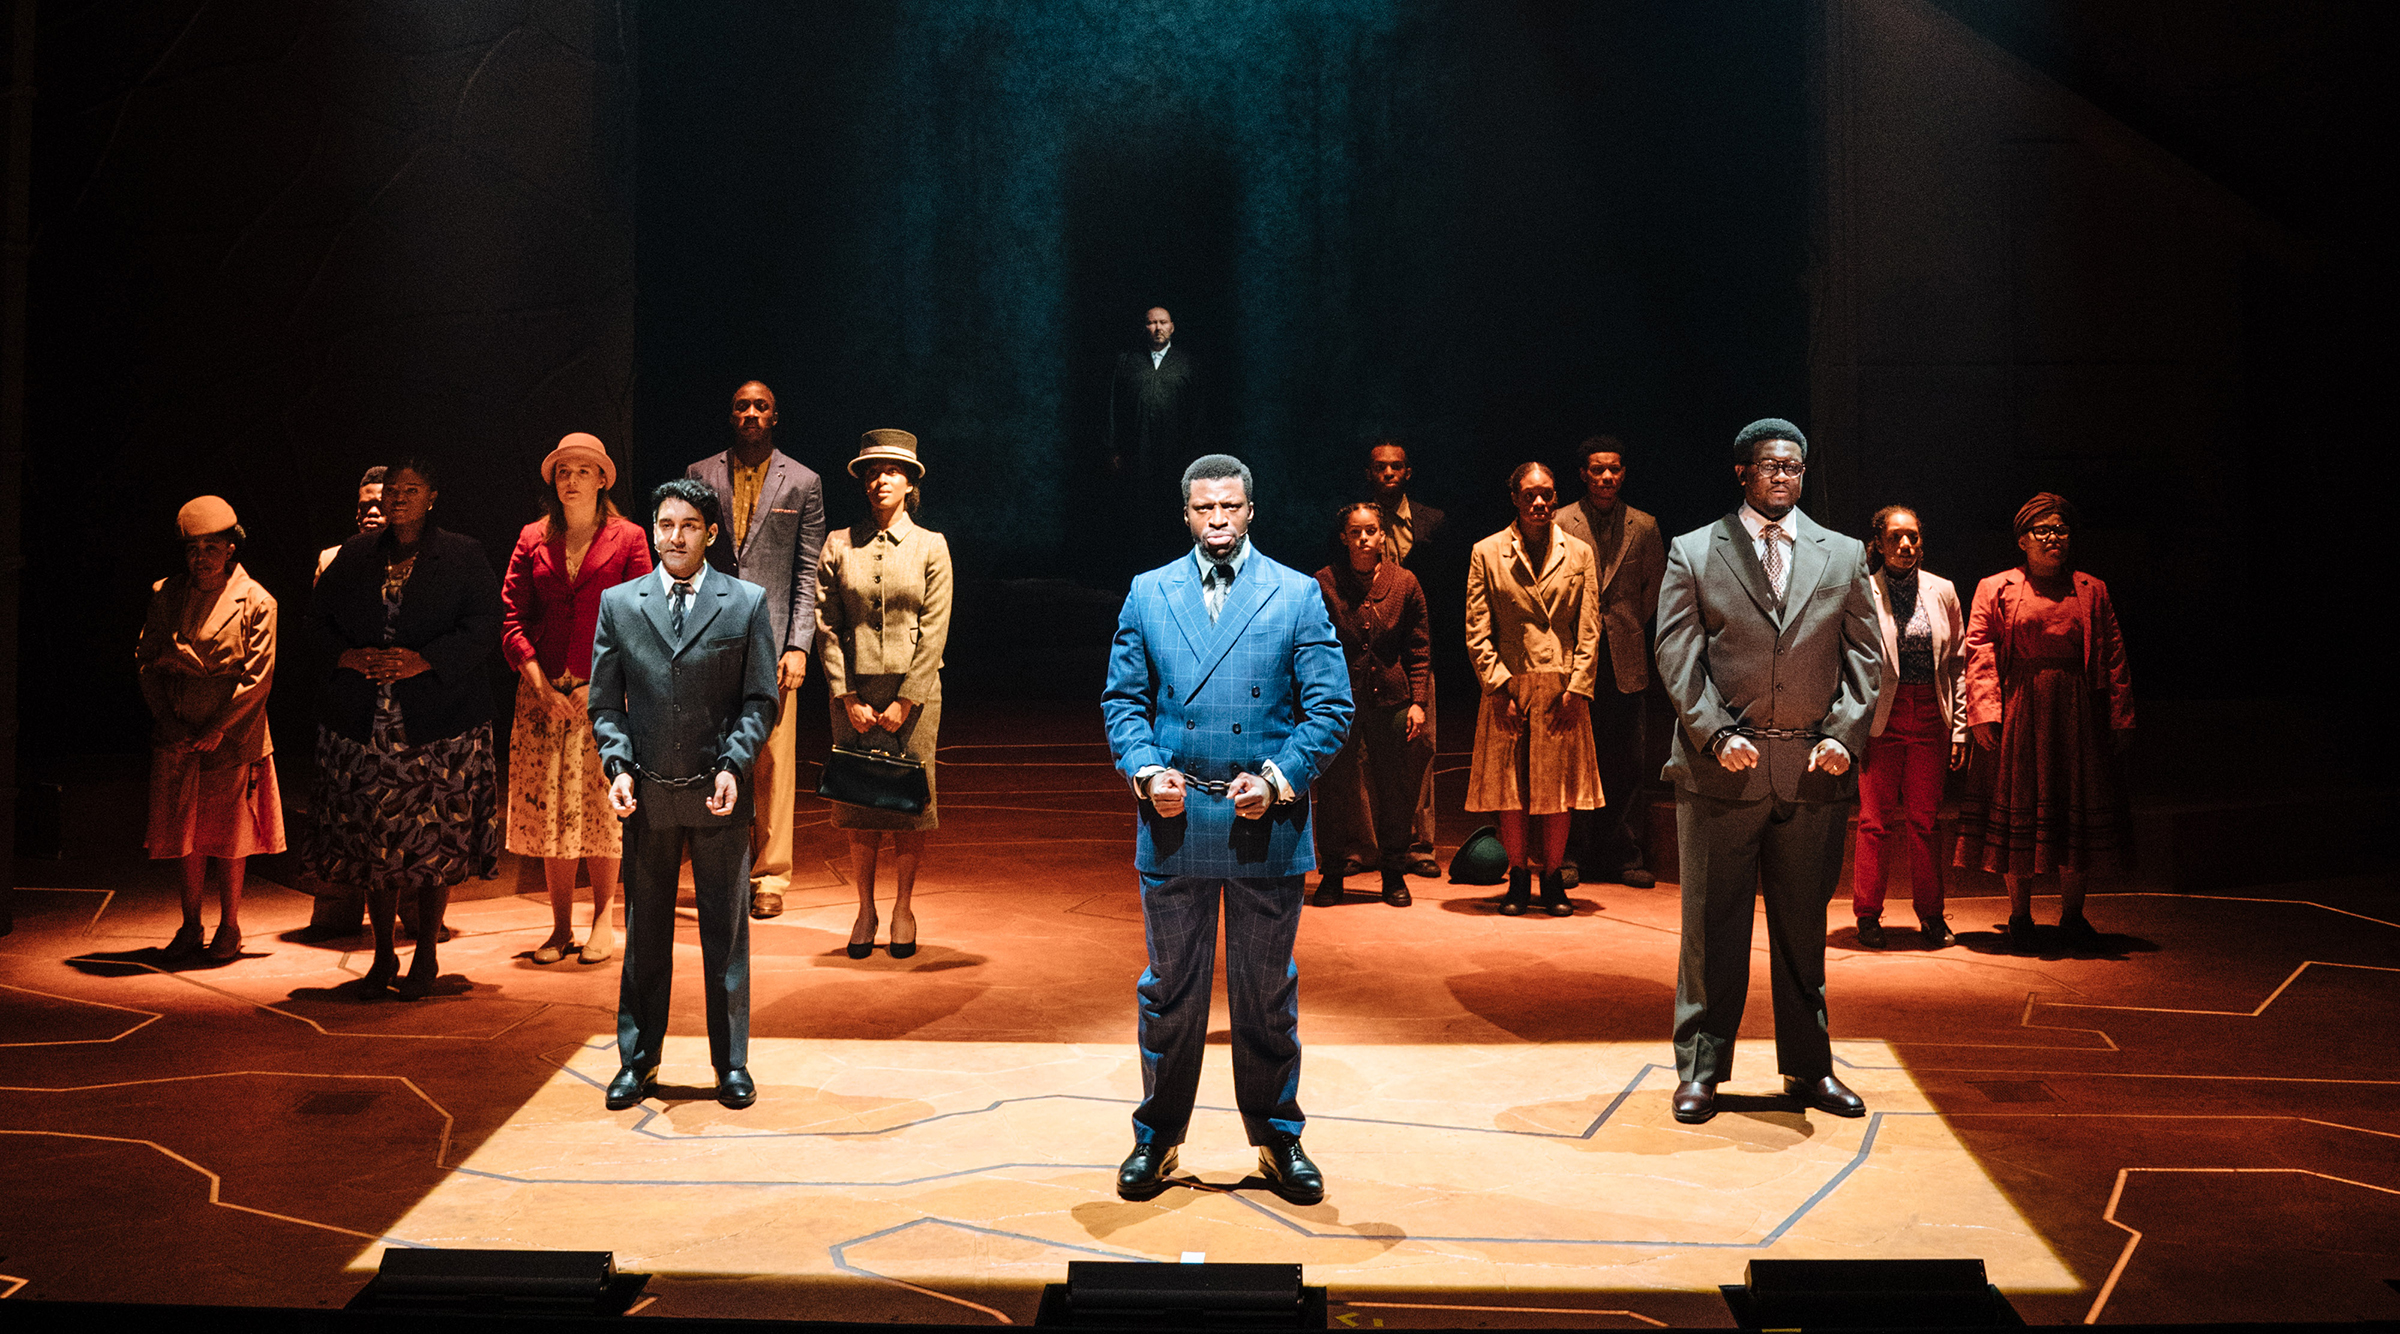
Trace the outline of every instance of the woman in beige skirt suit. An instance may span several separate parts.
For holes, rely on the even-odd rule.
[[[1530,881],[1539,871],[1542,909],[1554,917],[1573,915],[1560,874],[1572,813],[1603,805],[1588,710],[1595,683],[1601,630],[1600,595],[1591,547],[1555,526],[1556,484],[1548,468],[1528,462],[1511,474],[1510,494],[1519,516],[1512,525],[1476,543],[1470,559],[1466,604],[1467,645],[1483,689],[1465,807],[1494,814],[1510,864],[1508,888],[1498,910],[1505,915],[1522,915],[1530,905]]]
[[[849,470],[864,483],[872,517],[866,522],[829,534],[821,556],[817,606],[819,651],[830,699],[834,743],[902,752],[923,763],[930,797],[922,813],[907,815],[835,802],[831,823],[850,832],[853,875],[861,906],[847,947],[850,958],[865,958],[872,952],[877,926],[874,886],[882,834],[891,831],[896,867],[896,890],[889,941],[893,958],[909,958],[917,949],[917,925],[910,902],[927,832],[937,826],[935,762],[941,707],[940,678],[953,592],[950,555],[945,538],[912,522],[923,473],[912,433],[886,429],[867,432]]]

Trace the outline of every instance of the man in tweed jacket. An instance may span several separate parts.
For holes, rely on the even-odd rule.
[[[1165,1189],[1192,1112],[1204,1051],[1220,900],[1224,918],[1236,1101],[1270,1189],[1296,1204],[1323,1198],[1322,1176],[1300,1147],[1296,970],[1292,955],[1305,873],[1314,866],[1307,792],[1346,736],[1353,709],[1343,654],[1314,579],[1255,552],[1245,536],[1254,512],[1251,471],[1231,455],[1207,455],[1190,464],[1182,477],[1183,514],[1196,545],[1189,554],[1135,579],[1115,633],[1103,706],[1114,760],[1141,796],[1137,851],[1149,963],[1137,987],[1145,1098],[1133,1116],[1136,1144],[1118,1174],[1120,1196],[1147,1200]]]

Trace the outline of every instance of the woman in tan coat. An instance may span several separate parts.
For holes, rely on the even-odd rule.
[[[1601,629],[1600,597],[1591,547],[1553,525],[1557,494],[1551,472],[1540,464],[1526,463],[1512,473],[1509,493],[1519,515],[1515,523],[1475,544],[1468,573],[1466,623],[1468,649],[1483,689],[1470,770],[1467,810],[1494,812],[1510,865],[1508,888],[1498,910],[1505,915],[1522,915],[1530,905],[1530,880],[1539,872],[1542,910],[1560,917],[1573,915],[1560,874],[1572,813],[1603,805],[1587,708],[1595,685]]]
[[[276,660],[276,601],[237,563],[237,551],[245,536],[231,507],[221,498],[206,495],[190,502],[177,514],[187,571],[157,583],[137,648],[140,687],[155,721],[146,844],[151,858],[180,858],[183,870],[182,923],[167,950],[171,956],[187,956],[201,952],[201,909],[209,861],[217,864],[221,881],[219,927],[206,952],[209,958],[227,962],[241,955],[239,911],[248,855],[285,851],[285,833],[265,708]]]
[[[871,954],[877,925],[874,884],[883,833],[892,832],[897,887],[889,940],[892,958],[908,958],[917,951],[917,927],[910,902],[927,832],[937,827],[935,763],[941,707],[940,677],[951,607],[952,570],[945,538],[912,522],[923,474],[913,434],[885,428],[867,432],[849,470],[864,483],[872,517],[866,522],[829,534],[820,559],[817,644],[829,694],[834,743],[902,752],[923,764],[930,796],[922,813],[907,815],[835,802],[831,824],[850,832],[853,874],[861,905],[847,946],[850,958]]]

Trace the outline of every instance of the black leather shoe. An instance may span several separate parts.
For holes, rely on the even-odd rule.
[[[738,1110],[752,1105],[756,1100],[757,1095],[754,1081],[745,1068],[737,1067],[721,1073],[716,1090],[716,1099],[722,1106]]]
[[[1784,1079],[1786,1096],[1799,1098],[1810,1107],[1844,1117],[1863,1117],[1866,1111],[1863,1100],[1836,1077],[1830,1074],[1812,1081],[1786,1075]]]
[[[1857,918],[1857,937],[1862,947],[1880,950],[1886,947],[1886,937],[1878,915],[1867,915]]]
[[[1920,935],[1923,948],[1930,950],[1943,949],[1955,944],[1955,936],[1941,914],[1920,918]]]
[[[2059,927],[2066,948],[2071,951],[2082,952],[2098,952],[2105,948],[2102,937],[2087,919],[2079,913],[2071,917],[2062,917]]]
[[[1679,1122],[1690,1124],[1704,1123],[1714,1116],[1715,1085],[1696,1081],[1685,1081],[1677,1087],[1671,1102],[1673,1116]]]
[[[1436,860],[1430,855],[1414,856],[1410,859],[1406,869],[1408,874],[1421,877],[1438,878],[1441,874],[1441,870]]]
[[[2005,934],[2006,945],[2010,953],[2020,955],[2033,955],[2039,953],[2035,924],[2030,916],[2019,917],[2013,916],[2006,923]]]
[[[1515,917],[1524,915],[1531,903],[1531,873],[1528,868],[1512,867],[1508,873],[1508,887],[1497,909],[1501,915]]]
[[[1642,888],[1650,888],[1655,886],[1657,882],[1654,874],[1646,869],[1637,866],[1624,869],[1615,877],[1618,882],[1629,887]]]
[[[1381,897],[1386,904],[1397,907],[1407,907],[1411,905],[1413,898],[1403,873],[1396,871],[1385,871],[1382,877]]]
[[[612,1111],[626,1110],[633,1107],[655,1091],[656,1066],[643,1072],[627,1067],[621,1069],[608,1086],[606,1094],[606,1107]]]
[[[1286,1135],[1258,1148],[1261,1174],[1275,1194],[1291,1204],[1312,1205],[1323,1201],[1325,1189],[1322,1173],[1302,1149],[1299,1137]]]
[[[1344,888],[1342,876],[1323,876],[1310,899],[1312,905],[1318,907],[1336,906],[1344,899]]]
[[[1540,903],[1543,910],[1552,917],[1568,917],[1574,915],[1574,907],[1566,895],[1562,875],[1559,871],[1549,871],[1541,876]]]
[[[1120,1168],[1117,1178],[1117,1192],[1124,1200],[1142,1201],[1154,1198],[1171,1184],[1167,1178],[1178,1166],[1177,1145],[1144,1142],[1137,1143]]]

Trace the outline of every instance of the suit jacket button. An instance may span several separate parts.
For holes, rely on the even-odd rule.
[[[1187,720],[1187,730],[1196,729],[1197,724],[1195,720]]]
[[[1237,734],[1238,734],[1242,731],[1241,724],[1237,723],[1232,725],[1232,731]]]
[[[1254,698],[1259,697],[1261,693],[1260,687],[1256,686],[1253,686],[1251,692]]]

